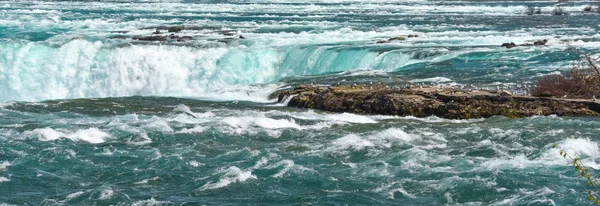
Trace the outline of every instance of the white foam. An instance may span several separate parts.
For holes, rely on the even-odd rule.
[[[358,123],[363,124],[378,123],[377,119],[386,119],[395,118],[390,116],[370,116],[360,115],[349,113],[317,113],[311,110],[304,112],[296,112],[282,113],[284,114],[298,119],[311,120],[318,120],[331,122],[336,124],[349,123]]]
[[[275,119],[267,117],[263,115],[255,117],[225,117],[220,121],[233,128],[234,128],[235,133],[241,134],[248,133],[257,133],[252,129],[256,127],[269,130],[290,128],[295,129],[304,129],[300,125],[296,124],[293,119]]]
[[[193,160],[189,162],[189,166],[190,164],[191,166],[196,167],[203,166],[204,164],[197,162],[199,161]]]
[[[405,196],[411,198],[416,198],[416,196],[409,193],[405,190],[402,188],[397,188],[390,190],[388,194],[390,199],[394,199],[394,193],[399,192]]]
[[[34,133],[38,133],[40,135],[39,140],[44,141],[50,141],[58,139],[65,136],[65,134],[61,132],[59,132],[53,129],[49,128],[45,128],[41,129],[37,129],[33,130]]]
[[[172,111],[177,112],[183,112],[189,114],[193,114],[193,113],[188,106],[187,106],[183,104],[180,104]]]
[[[84,191],[77,191],[79,192],[75,192],[67,195],[66,197],[66,201],[69,201],[70,200],[78,197],[85,193]]]
[[[402,130],[397,128],[390,128],[385,130],[370,134],[364,135],[350,134],[338,139],[334,140],[332,143],[334,150],[345,150],[349,149],[360,150],[367,148],[373,147],[382,148],[387,148],[391,147],[393,143],[398,142],[398,143],[411,141],[415,139],[415,136],[408,134]]]
[[[38,135],[40,141],[51,141],[56,140],[60,138],[65,138],[70,139],[74,141],[82,141],[94,144],[102,143],[111,136],[108,133],[104,132],[97,128],[90,128],[81,130],[77,130],[76,132],[71,133],[59,131],[55,130],[51,128],[43,128],[41,129],[36,129],[30,132]]]
[[[470,119],[464,119],[460,120],[456,119],[447,119],[434,116],[425,117],[423,118],[411,116],[408,116],[404,117],[398,117],[402,119],[416,120],[424,122],[433,123],[457,123],[455,124],[470,123],[481,122],[485,120],[484,118]]]
[[[223,169],[217,172],[219,174],[223,174],[218,182],[214,183],[213,182],[209,182],[204,185],[199,189],[200,191],[211,190],[220,188],[225,187],[233,183],[240,182],[244,182],[250,179],[257,179],[256,175],[252,175],[251,171],[243,171],[237,167],[233,166],[226,169]]]
[[[10,101],[8,102],[1,103],[0,101],[0,109],[3,109],[8,106],[13,106],[17,103],[13,101]]]
[[[159,179],[159,177],[157,176],[155,177],[154,177],[142,180],[138,182],[133,183],[135,184],[146,184],[150,181],[155,181]]]
[[[137,201],[133,203],[132,202],[132,206],[153,206],[166,205],[171,203],[168,201],[158,201],[153,198],[152,198],[148,200],[143,200]]]
[[[543,197],[547,195],[556,193],[556,192],[546,187],[542,188],[537,190],[532,191],[525,189],[520,189],[518,194],[512,195],[509,198],[501,200],[497,202],[493,202],[493,203],[489,205],[519,205],[517,204],[524,202],[531,203],[534,201],[528,200],[530,198]],[[543,202],[549,202],[545,200],[544,200]]]
[[[111,136],[107,133],[102,131],[96,128],[91,128],[83,130],[79,130],[74,133],[70,135],[65,136],[72,140],[79,141],[83,141],[94,144],[101,143],[105,142],[106,137],[107,138]]]
[[[11,180],[5,177],[0,177],[0,183],[4,182],[8,182]]]
[[[114,190],[110,188],[108,188],[103,190],[102,189],[99,199],[102,200],[106,200],[111,199],[114,195]]]
[[[410,135],[398,128],[391,128],[379,132],[373,135],[376,138],[386,139],[391,140],[404,141],[406,142],[411,141],[415,139],[415,135]]]
[[[412,80],[412,82],[431,82],[438,83],[451,82],[452,80],[448,78],[444,77],[431,77],[433,78],[417,79]]]
[[[348,149],[361,150],[368,147],[374,147],[375,145],[374,143],[360,136],[352,134],[351,134],[335,140],[331,143],[333,144],[335,149],[338,150],[346,150]]]
[[[187,129],[188,128],[175,132],[178,133],[184,133],[191,134],[198,133],[202,133],[207,129],[201,126],[195,126],[195,127]]]
[[[277,168],[283,166],[283,168],[277,173],[271,176],[274,178],[281,178],[287,173],[290,171],[298,172],[309,171],[314,172],[314,170],[298,165],[297,166],[293,160],[282,160],[280,161],[265,168],[268,168],[266,169]]]
[[[4,162],[0,163],[0,171],[5,170],[6,170],[7,167],[12,165],[11,164],[11,163],[7,161],[2,161]]]
[[[157,117],[152,118],[154,119],[149,120],[150,122],[143,126],[143,128],[169,133],[173,132],[173,130],[169,125],[164,119]]]
[[[152,143],[152,139],[146,134],[148,133],[142,132],[136,137],[139,137],[135,139],[131,139],[131,140],[127,142],[128,144],[137,145],[144,145]]]
[[[547,145],[542,153],[539,157],[530,158],[522,154],[511,157],[499,159],[491,159],[484,162],[479,165],[486,170],[498,169],[517,168],[521,169],[531,167],[538,167],[554,165],[572,165],[572,160],[564,158],[561,156],[558,148],[552,148],[551,145]],[[596,169],[600,169],[600,164],[596,163],[599,160],[600,154],[598,147],[598,143],[592,141],[586,138],[568,138],[557,143],[561,147],[571,156],[579,158],[584,166]]]
[[[394,199],[395,197],[394,193],[398,192],[407,197],[412,198],[416,198],[416,196],[409,193],[403,188],[401,186],[399,187],[395,187],[395,185],[399,185],[398,182],[392,182],[392,183],[385,185],[381,185],[373,190],[373,192],[380,193],[386,191],[389,199]]]

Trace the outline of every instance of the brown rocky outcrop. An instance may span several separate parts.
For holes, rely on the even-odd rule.
[[[508,95],[503,91],[499,92],[491,91],[471,91],[457,90],[453,88],[441,88],[437,87],[396,89],[380,86],[376,88],[371,87],[351,86],[325,87],[321,86],[302,85],[290,90],[280,91],[278,97],[279,102],[283,102],[286,98],[290,98],[288,106],[293,107],[317,109],[334,112],[345,112],[371,114],[408,116],[424,117],[433,115],[444,118],[455,119],[484,118],[498,115],[502,115],[513,118],[527,117],[537,115],[582,116],[600,116],[600,104],[591,100],[546,98],[514,95]]]

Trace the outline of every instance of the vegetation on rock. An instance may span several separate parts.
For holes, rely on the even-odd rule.
[[[531,92],[533,96],[546,97],[586,98],[591,98],[600,97],[600,68],[597,63],[597,61],[588,55],[584,55],[583,60],[566,73],[562,74],[555,74],[546,76],[537,81]]]

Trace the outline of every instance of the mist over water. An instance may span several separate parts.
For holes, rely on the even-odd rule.
[[[564,8],[572,14],[565,16],[550,15],[556,2],[536,1],[521,2],[341,0],[247,1],[24,1],[0,1],[0,188],[0,205],[197,205],[293,205],[304,204],[327,205],[588,205],[582,186],[586,184],[552,145],[558,144],[596,173],[600,168],[600,118],[547,116],[513,119],[502,117],[466,120],[327,113],[319,111],[286,108],[268,97],[272,91],[304,83],[326,84],[412,81],[422,83],[471,84],[480,86],[529,84],[542,76],[570,69],[579,59],[578,50],[597,56],[600,48],[600,15],[580,12],[592,2],[572,2]],[[130,37],[151,35],[157,26],[186,25],[178,35],[193,36],[191,41],[146,42],[134,40]],[[505,42],[530,43],[547,38],[548,46],[505,48],[498,46]],[[419,37],[383,44],[375,42],[414,33]],[[529,16],[523,14],[528,6],[540,7],[544,14]]]

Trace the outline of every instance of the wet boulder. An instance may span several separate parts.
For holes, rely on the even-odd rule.
[[[513,42],[509,42],[511,43],[504,43],[500,46],[503,47],[508,48],[512,48],[518,46]]]
[[[549,41],[545,39],[543,40],[539,40],[534,42],[534,45],[539,46],[543,46],[544,45]]]
[[[411,38],[415,38],[420,37],[418,35],[414,34],[410,34],[406,37]]]
[[[236,32],[223,32],[222,35],[227,36],[235,36],[236,34]]]
[[[181,36],[183,37],[179,37],[177,40],[177,42],[183,42],[188,41],[193,39],[193,37],[189,36]]]
[[[126,39],[130,36],[120,35],[116,35],[114,36],[110,36],[109,39]]]
[[[142,41],[166,41],[167,39],[167,37],[165,36],[140,36],[142,37],[138,37],[134,38],[134,39]]]
[[[394,37],[389,39],[388,41],[391,41],[389,42],[394,41],[400,41],[405,40],[405,38],[400,36],[398,37]]]
[[[181,25],[177,25],[179,26],[172,26],[167,28],[168,32],[179,32],[185,29],[185,26]]]

